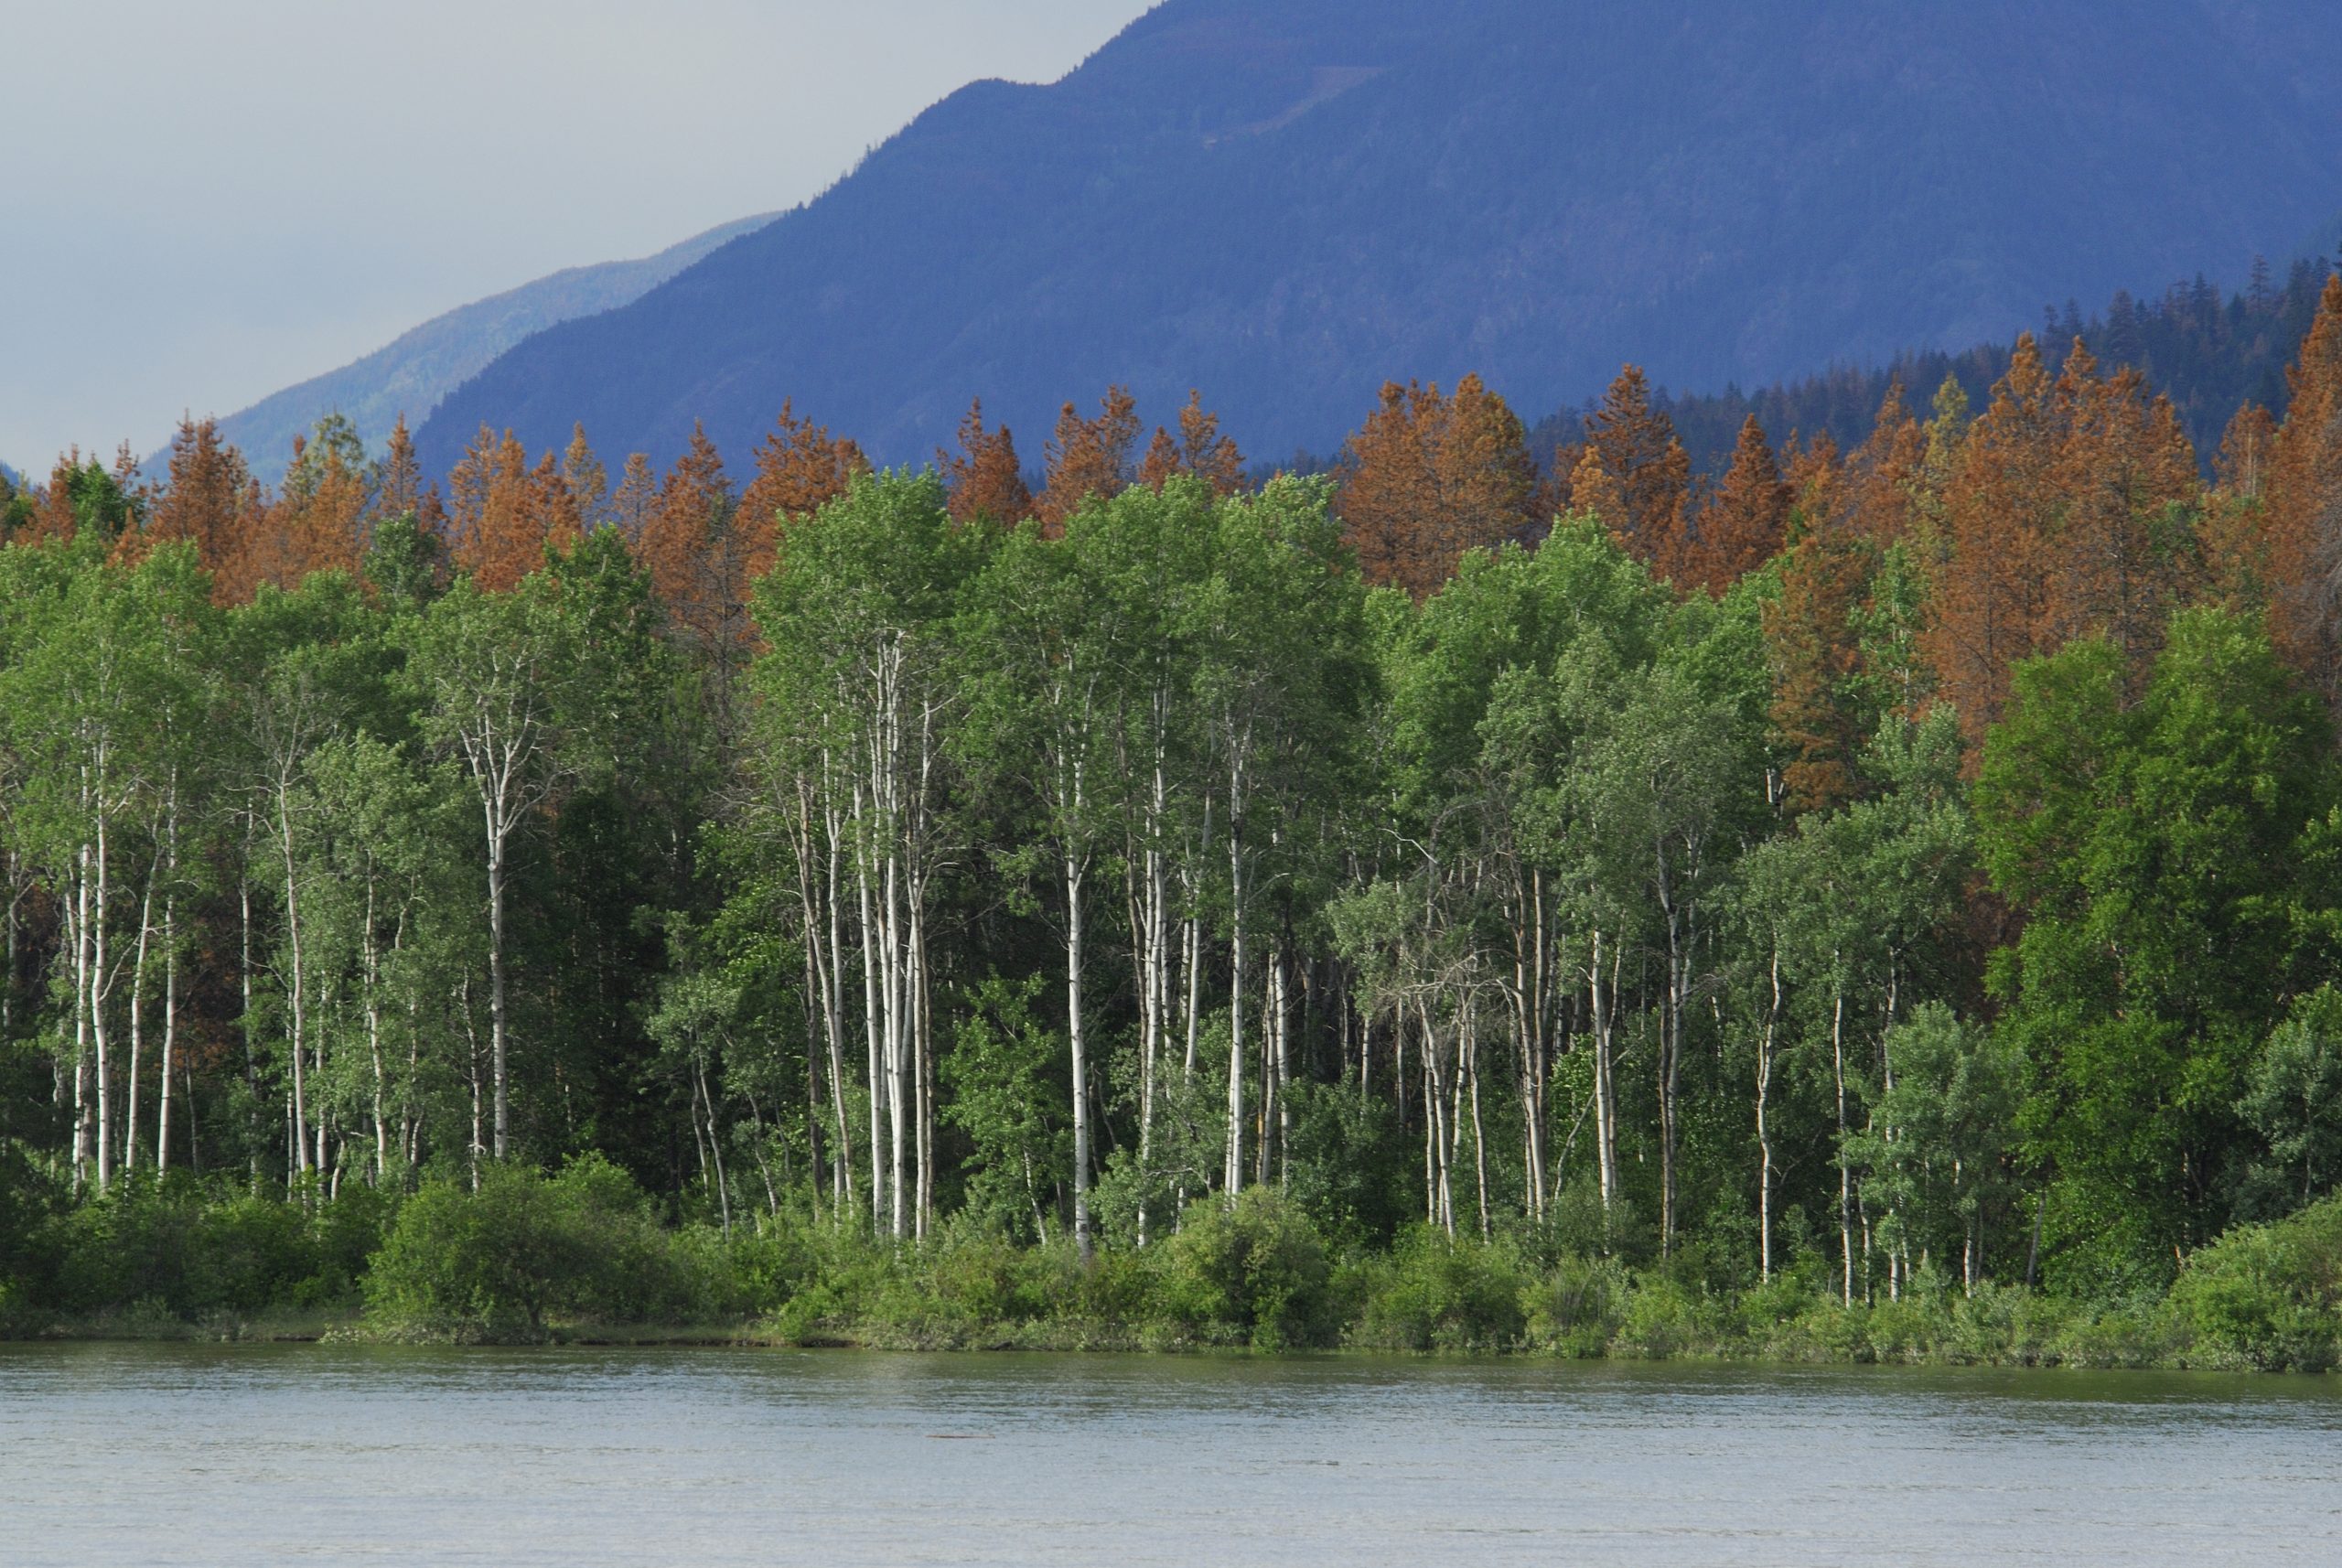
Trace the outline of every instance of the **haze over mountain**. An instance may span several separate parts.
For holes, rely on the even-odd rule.
[[[402,413],[413,427],[422,424],[449,392],[510,348],[548,327],[627,305],[722,245],[772,220],[768,212],[720,225],[649,257],[566,269],[437,317],[349,365],[284,390],[218,423],[223,438],[242,448],[257,476],[273,484],[284,474],[295,435],[306,434],[327,414],[339,413],[350,418],[377,454]]]
[[[1127,381],[1155,420],[1196,385],[1256,455],[1329,446],[1358,423],[1384,379],[1479,372],[1531,413],[1582,399],[1632,357],[1671,386],[1755,385],[1839,362],[2004,338],[2052,300],[2157,288],[2198,271],[2235,279],[2254,253],[2286,254],[2342,201],[2342,31],[2319,0],[1818,0],[1791,8],[1697,0],[1169,0],[1053,86],[977,82],[928,111],[820,199],[716,252],[623,307],[547,329],[510,350],[446,401],[421,435],[425,464],[444,470],[480,424],[513,427],[533,450],[560,446],[578,420],[604,451],[672,456],[698,418],[725,449],[743,453],[787,398],[891,462],[927,457],[977,394],[1036,459],[1059,402]]]

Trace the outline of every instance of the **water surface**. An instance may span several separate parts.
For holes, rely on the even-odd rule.
[[[792,1563],[1860,1564],[2342,1563],[2342,1380],[2050,1371],[1798,1369],[1508,1362],[869,1354],[843,1352],[0,1345],[0,1563],[247,1564],[324,1559],[411,1563]]]

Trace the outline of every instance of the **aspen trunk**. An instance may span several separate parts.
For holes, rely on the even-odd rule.
[[[0,874],[5,874],[8,897],[5,908],[5,972],[0,973],[0,1040],[14,1037],[16,995],[20,965],[19,912],[24,896],[18,859],[13,851],[0,845]]]
[[[1427,998],[1419,995],[1418,1005],[1423,1034],[1422,1054],[1425,1083],[1425,1132],[1432,1178],[1427,1197],[1430,1222],[1442,1228],[1451,1239],[1454,1233],[1452,1183],[1453,1144],[1449,1129],[1448,1083],[1435,1024]]]
[[[1090,1198],[1090,1134],[1089,1113],[1089,1086],[1082,984],[1086,868],[1080,857],[1069,851],[1062,861],[1067,903],[1066,950],[1066,979],[1070,1061],[1073,1148],[1073,1220],[1078,1254],[1085,1267],[1094,1260]],[[1074,787],[1077,812],[1081,787],[1077,770]]]
[[[1606,996],[1603,971],[1603,934],[1597,926],[1590,935],[1589,1008],[1594,1027],[1595,1074],[1594,1106],[1596,1127],[1597,1179],[1602,1206],[1606,1214],[1617,1198],[1620,1182],[1617,1159],[1618,1133],[1615,1080],[1615,1009],[1619,956],[1613,952],[1609,992]]]
[[[250,1184],[256,1194],[262,1179],[259,1129],[260,1084],[252,1014],[252,924],[249,876],[240,873],[238,883],[240,912],[239,978],[242,1012],[238,1026],[243,1047],[244,1071],[251,1110],[249,1114]],[[251,822],[247,816],[245,846],[248,859],[251,843]]]
[[[880,1156],[885,1146],[882,1123],[886,1112],[886,1087],[882,1055],[882,1015],[879,966],[883,960],[865,851],[858,850],[854,860],[860,935],[860,953],[865,998],[864,1012],[868,1092],[871,1168],[872,1224],[874,1231],[885,1229],[887,1197],[886,1165]],[[861,822],[862,793],[858,786],[854,793],[855,819]]]
[[[1269,970],[1270,1046],[1273,1069],[1270,1085],[1276,1140],[1274,1161],[1279,1187],[1285,1185],[1290,1121],[1288,1096],[1290,1079],[1290,1004],[1286,966],[1290,954],[1283,950],[1273,954]],[[1269,1161],[1264,1125],[1262,1180],[1267,1180]]]
[[[175,1063],[177,1022],[177,946],[174,897],[167,897],[165,912],[164,1025],[160,1050],[156,1139],[156,1168],[158,1176],[168,1174],[171,1143],[171,1077]]]
[[[1775,1180],[1773,1150],[1768,1119],[1769,1086],[1773,1071],[1778,1024],[1784,1004],[1778,941],[1772,946],[1769,966],[1770,1004],[1761,1030],[1756,1069],[1755,1096],[1756,1132],[1759,1152],[1760,1279],[1769,1281],[1772,1272],[1772,1197]]]
[[[386,1176],[388,1159],[388,1137],[386,1121],[387,1084],[382,1046],[380,998],[380,964],[375,929],[376,890],[370,875],[367,891],[365,921],[361,935],[365,1018],[372,1077],[371,1114],[373,1135],[373,1184],[379,1187]]]
[[[883,959],[886,968],[885,1004],[886,1067],[887,1092],[890,1208],[890,1233],[899,1240],[908,1235],[908,1211],[904,1189],[909,1156],[906,1144],[907,1110],[904,1098],[907,1058],[905,1014],[909,1004],[904,972],[897,864],[890,855],[883,886]]]
[[[177,774],[172,771],[166,829],[167,881],[164,908],[164,1024],[160,1052],[156,1138],[156,1167],[158,1176],[168,1174],[171,1125],[171,1079],[176,1055],[177,1011],[177,956],[176,899],[178,872],[178,813]]]
[[[489,863],[490,917],[489,970],[490,973],[490,1036],[493,1106],[493,1157],[500,1163],[508,1157],[510,1121],[508,1060],[509,1029],[505,943],[506,916],[505,835],[491,829]]]
[[[722,1145],[715,1112],[706,1078],[704,1061],[695,1056],[694,1061],[698,1095],[706,1113],[708,1144],[713,1155],[714,1184],[718,1197],[723,1232],[728,1241],[731,1232],[731,1217],[728,1194],[728,1183],[724,1165]]]
[[[77,1197],[91,1179],[94,1151],[91,1111],[92,1097],[91,1053],[91,1012],[90,852],[86,844],[78,852],[73,898],[67,907],[74,960],[73,1047],[74,1077],[73,1101],[74,1124],[73,1186]]]
[[[91,993],[90,1014],[95,1058],[97,1189],[102,1195],[108,1190],[113,1171],[114,1153],[110,1091],[112,1075],[105,1005],[111,988],[107,943],[109,922],[105,913],[109,898],[107,823],[102,811],[98,820],[94,861],[93,961],[90,977]]]
[[[1474,1144],[1477,1212],[1482,1242],[1490,1240],[1492,1233],[1489,1202],[1487,1150],[1481,1104],[1477,1021],[1471,1002],[1466,1001],[1466,1020],[1461,1046],[1464,1057],[1463,1069],[1469,1084],[1468,1097]]]
[[[1227,1143],[1223,1177],[1224,1190],[1231,1198],[1243,1185],[1244,1050],[1243,1036],[1246,957],[1244,868],[1239,836],[1231,824],[1230,856],[1231,892],[1231,961]]]
[[[1837,1160],[1839,1178],[1839,1212],[1843,1279],[1842,1289],[1843,1303],[1850,1306],[1853,1299],[1853,1208],[1850,1161],[1847,1150],[1847,1094],[1842,1037],[1843,988],[1833,984],[1832,1039],[1837,1135]]]
[[[162,848],[158,843],[141,900],[138,936],[134,956],[128,1013],[129,1047],[124,1101],[124,1133],[122,1167],[126,1173],[135,1169],[139,1124],[140,1073],[143,1058],[145,976],[153,930],[152,913],[155,886],[160,870]]]
[[[280,777],[276,788],[278,836],[285,878],[285,908],[291,971],[289,978],[293,1117],[296,1128],[306,1125],[306,1086],[304,1060],[306,1038],[306,981],[298,879],[289,818],[289,779]],[[305,1173],[310,1166],[303,1139],[295,1138],[297,1167]],[[491,905],[500,897],[500,886],[491,862]],[[491,916],[500,920],[500,910]]]

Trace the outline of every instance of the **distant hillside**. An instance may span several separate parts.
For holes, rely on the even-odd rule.
[[[2283,279],[2257,277],[2249,289],[2228,296],[2200,277],[2146,302],[2119,293],[2106,309],[2085,319],[2071,305],[2034,326],[2054,367],[2079,337],[2107,367],[2136,367],[2155,391],[2170,397],[2200,457],[2208,467],[2232,415],[2247,402],[2257,402],[2282,417],[2288,401],[2285,375],[2310,328],[2331,263],[2323,258],[2296,262]],[[1891,381],[1901,381],[1912,410],[1924,418],[1934,392],[1948,377],[1958,381],[1975,409],[1982,410],[2010,361],[2014,337],[1954,351],[1906,351],[1881,364],[1841,366],[1754,392],[1660,394],[1654,400],[1668,410],[1697,471],[1716,475],[1728,465],[1741,424],[1752,412],[1777,445],[1796,434],[1809,441],[1825,432],[1844,449],[1867,437]],[[1581,441],[1591,401],[1544,418],[1531,430],[1530,446],[1542,465],[1552,466],[1555,451]]]
[[[1197,385],[1256,456],[1331,446],[1358,423],[1384,378],[1482,372],[1520,408],[1559,408],[1596,392],[1628,357],[1672,387],[1753,386],[1902,350],[2003,340],[2050,301],[2238,272],[2252,254],[2286,255],[2342,202],[2342,32],[2325,0],[1810,0],[1793,8],[1699,0],[1168,0],[1054,86],[975,83],[924,113],[822,198],[713,254],[625,307],[548,329],[510,351],[447,400],[424,433],[425,461],[443,469],[483,420],[552,446],[580,419],[604,451],[672,456],[699,417],[726,451],[742,454],[787,398],[892,461],[927,457],[977,393],[1036,458],[1058,402],[1126,381],[1155,420]]]
[[[223,435],[244,452],[258,474],[273,483],[288,461],[292,440],[333,411],[349,416],[378,453],[401,412],[418,428],[450,392],[508,349],[548,327],[625,306],[726,243],[773,220],[768,213],[725,224],[644,259],[571,268],[437,317],[348,366],[291,387],[219,422]]]

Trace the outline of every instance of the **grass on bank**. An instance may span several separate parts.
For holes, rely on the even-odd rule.
[[[923,1247],[894,1246],[824,1224],[664,1225],[624,1171],[589,1157],[552,1176],[497,1168],[476,1192],[435,1183],[403,1198],[351,1187],[329,1203],[210,1195],[190,1183],[127,1182],[105,1199],[62,1208],[0,1237],[0,1334],[124,1337],[349,1337],[441,1342],[721,1342],[929,1348],[1320,1348],[1782,1360],[2326,1370],[2342,1361],[2342,1197],[2270,1225],[2240,1228],[2193,1255],[2165,1294],[2128,1302],[2079,1304],[2000,1283],[1968,1291],[1926,1276],[1901,1299],[1842,1305],[1817,1263],[1739,1293],[1716,1292],[1667,1269],[1409,1230],[1387,1251],[1338,1251],[1272,1189],[1192,1205],[1176,1232],[1144,1249],[1103,1250],[1086,1270],[1068,1245],[1026,1246],[954,1228]]]

